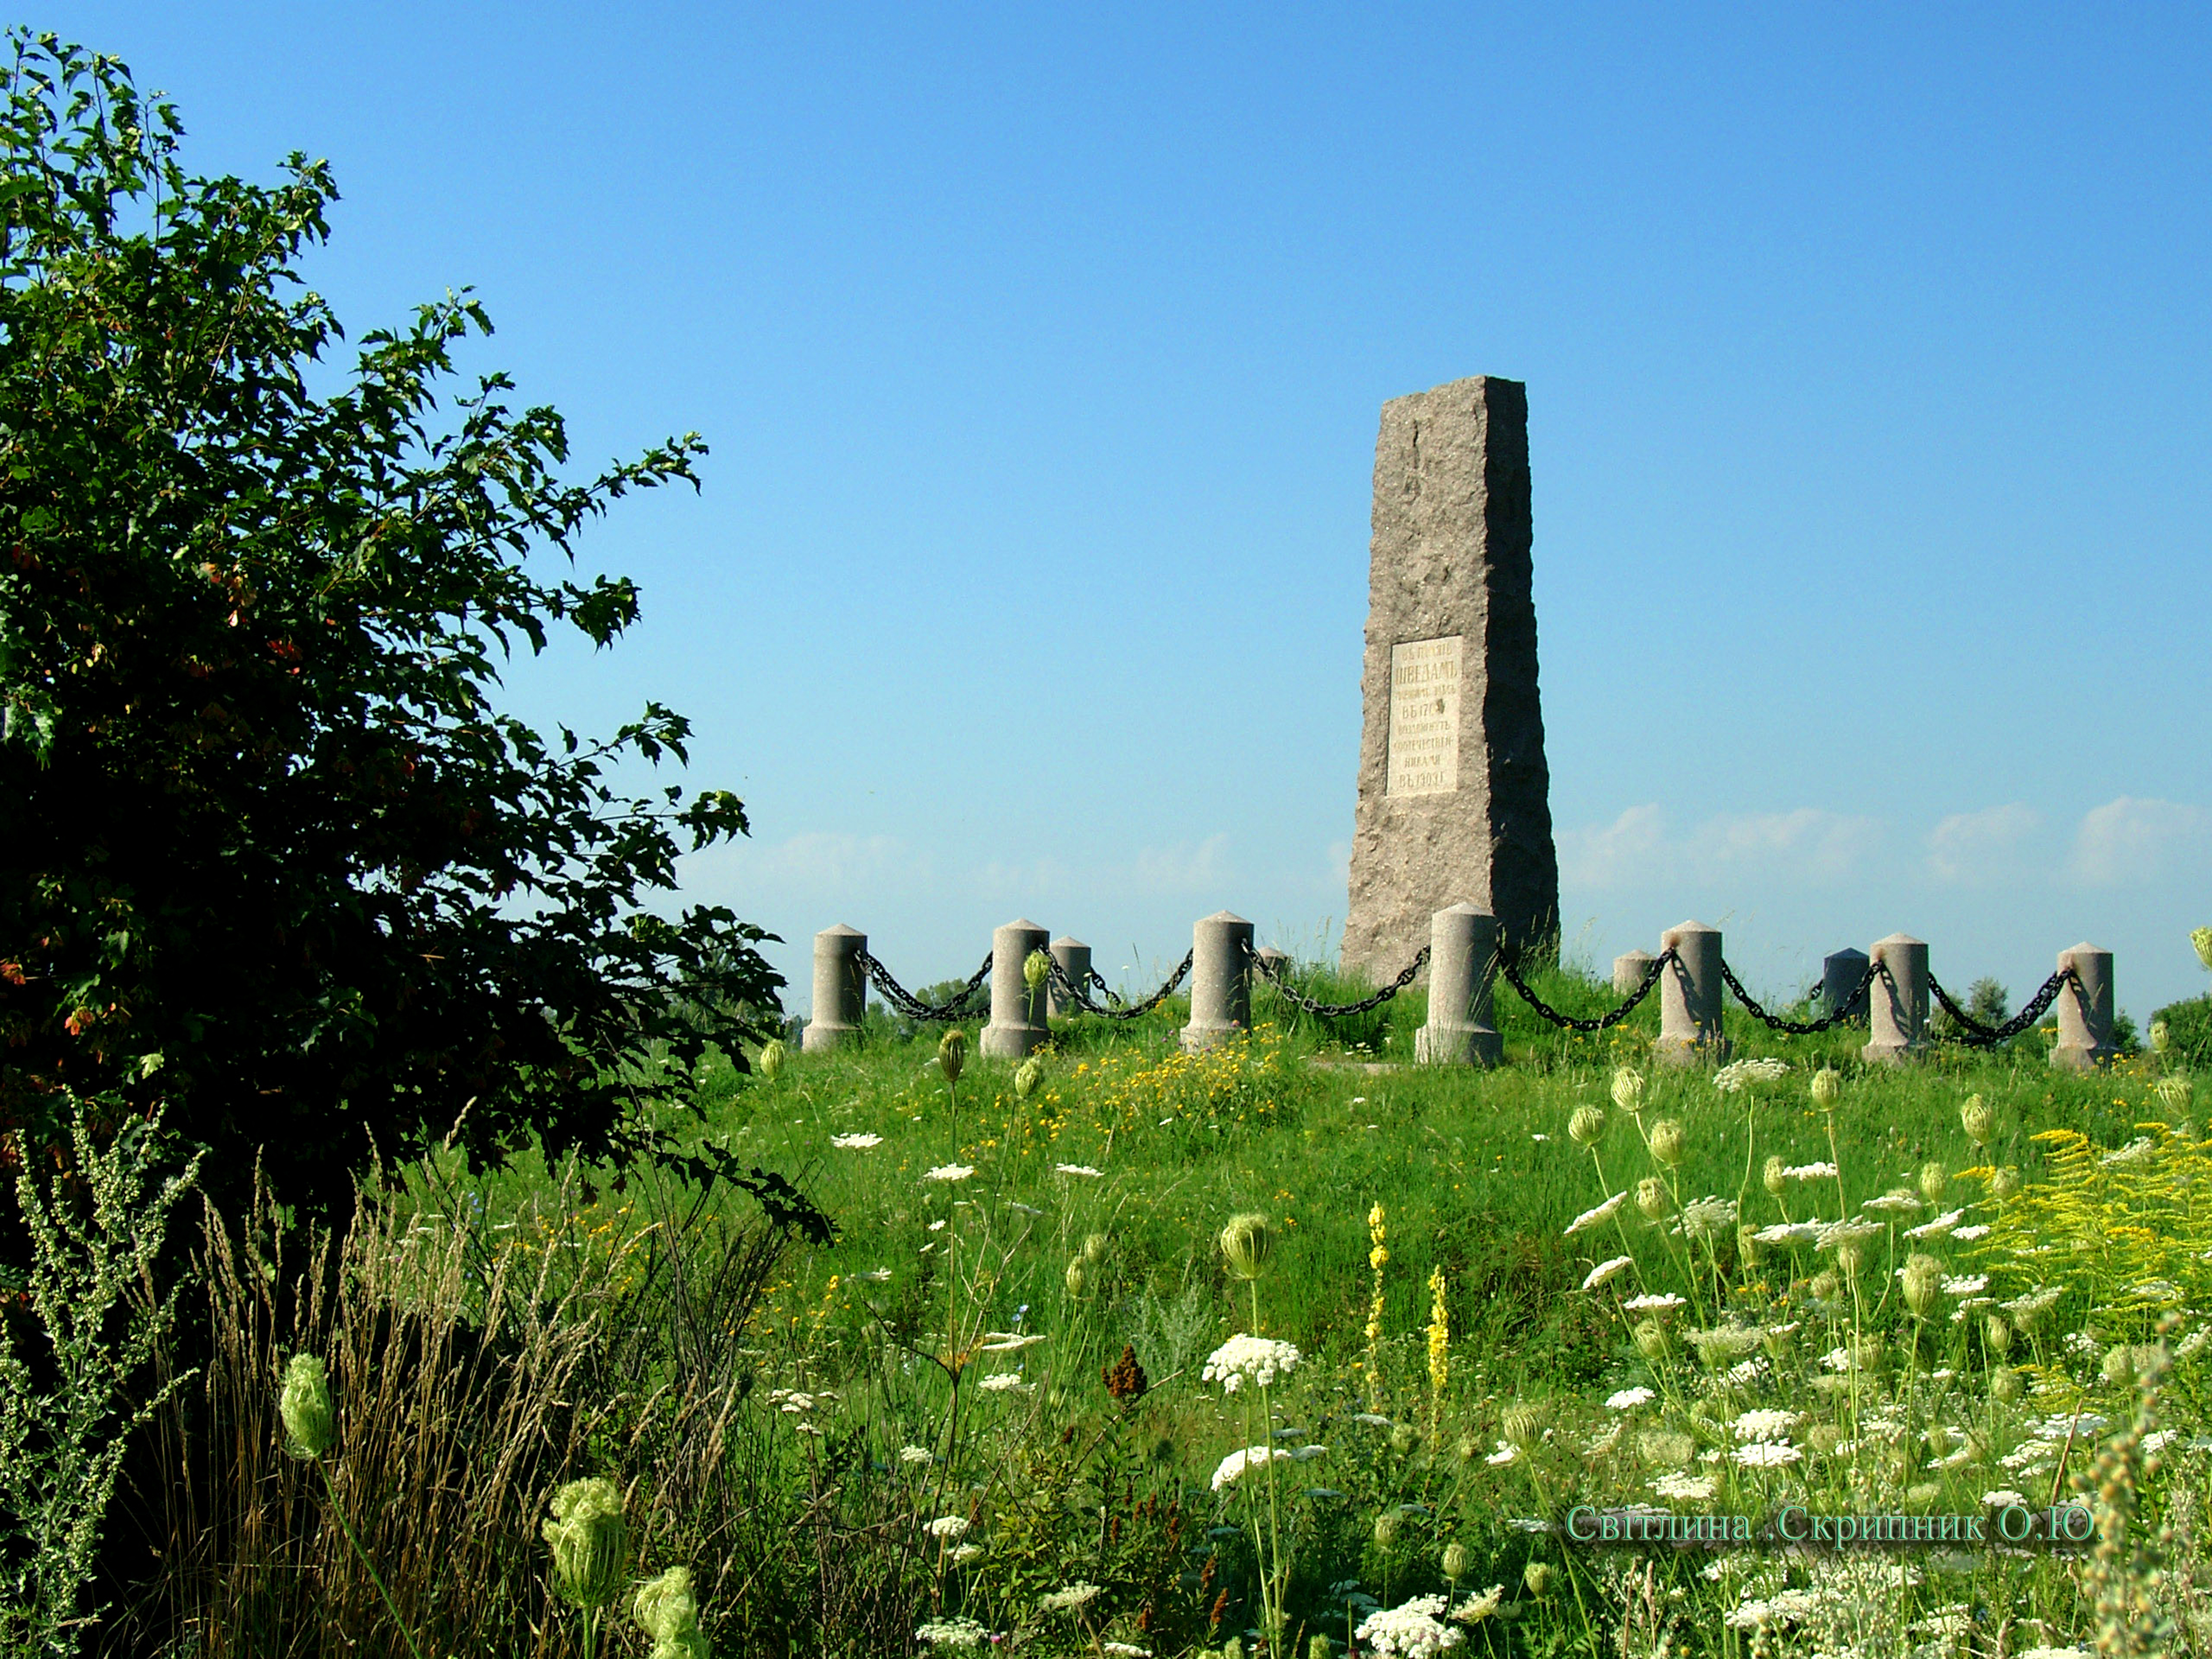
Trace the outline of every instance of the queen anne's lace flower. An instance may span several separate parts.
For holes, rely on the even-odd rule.
[[[1705,1237],[1723,1232],[1735,1225],[1739,1212],[1735,1200],[1709,1196],[1691,1201],[1683,1207],[1680,1226],[1682,1232],[1692,1237]]]
[[[1638,1386],[1616,1392],[1607,1398],[1606,1404],[1609,1409],[1619,1411],[1630,1410],[1646,1403],[1656,1397],[1653,1390],[1647,1387]]]
[[[1055,1172],[1062,1175],[1095,1178],[1102,1177],[1103,1172],[1095,1167],[1068,1164],[1055,1164]]]
[[[1292,1461],[1292,1454],[1285,1449],[1264,1446],[1254,1446],[1231,1453],[1223,1459],[1212,1477],[1211,1489],[1217,1492],[1237,1479],[1249,1469],[1261,1467],[1268,1463]]]
[[[931,1535],[941,1540],[958,1540],[969,1529],[969,1523],[965,1517],[957,1515],[945,1515],[935,1518],[927,1524],[927,1529]]]
[[[971,1619],[963,1617],[927,1622],[918,1628],[915,1634],[918,1639],[933,1647],[957,1650],[975,1650],[984,1645],[990,1635],[986,1628]]]
[[[1627,1200],[1628,1195],[1626,1190],[1610,1196],[1600,1205],[1583,1212],[1565,1231],[1565,1235],[1571,1236],[1590,1226],[1600,1224],[1615,1216]]]
[[[1374,1611],[1358,1627],[1354,1634],[1376,1655],[1401,1656],[1404,1659],[1429,1659],[1464,1642],[1464,1632],[1440,1621],[1446,1605],[1446,1597],[1437,1593],[1413,1598],[1395,1609]]]
[[[1018,1372],[1000,1372],[988,1376],[981,1379],[979,1385],[985,1392],[1001,1393],[1019,1389],[1024,1386]]]
[[[933,1462],[933,1454],[927,1449],[917,1445],[908,1445],[902,1448],[899,1454],[900,1462],[908,1464],[925,1464]]]
[[[1801,1413],[1782,1409],[1759,1409],[1742,1413],[1731,1425],[1735,1438],[1741,1442],[1771,1441],[1784,1436],[1802,1420]]]
[[[1801,1460],[1802,1455],[1799,1448],[1786,1442],[1756,1442],[1739,1447],[1733,1455],[1734,1462],[1746,1468],[1777,1468],[1796,1463]]]
[[[1582,1289],[1586,1291],[1593,1291],[1601,1286],[1628,1267],[1633,1265],[1633,1258],[1626,1255],[1609,1259],[1593,1268],[1583,1283]]]
[[[881,1144],[883,1136],[870,1133],[855,1133],[832,1136],[830,1143],[833,1148],[852,1150],[866,1150]]]
[[[1834,1179],[1838,1174],[1837,1164],[1827,1160],[1785,1168],[1783,1173],[1786,1179],[1801,1182],[1819,1179]]]
[[[1714,1075],[1713,1083],[1716,1089],[1724,1093],[1735,1093],[1751,1089],[1759,1083],[1776,1081],[1788,1073],[1790,1067],[1787,1062],[1773,1057],[1759,1057],[1735,1061],[1720,1068]]]
[[[1948,1232],[1963,1218],[1963,1210],[1955,1209],[1942,1213],[1927,1222],[1906,1231],[1905,1237],[1916,1240],[1927,1238]]]
[[[1082,1607],[1102,1594],[1102,1586],[1088,1582],[1078,1582],[1041,1596],[1038,1605],[1041,1610],[1048,1612],[1071,1611]]]
[[[1662,1497],[1674,1501],[1700,1501],[1711,1499],[1717,1491],[1718,1479],[1716,1475],[1668,1473],[1656,1478],[1649,1483],[1651,1490]]]
[[[1678,1294],[1669,1292],[1644,1294],[1627,1300],[1620,1305],[1625,1312],[1658,1312],[1672,1310],[1686,1305],[1686,1298]]]
[[[975,1172],[975,1167],[956,1164],[949,1164],[945,1165],[931,1167],[924,1175],[924,1180],[949,1182],[957,1182],[970,1177]]]
[[[1759,1230],[1753,1236],[1755,1242],[1768,1244],[1788,1244],[1816,1243],[1820,1234],[1820,1224],[1813,1220],[1802,1222],[1773,1224]]]
[[[1235,1393],[1244,1381],[1256,1382],[1262,1389],[1272,1385],[1278,1376],[1288,1374],[1300,1361],[1301,1352],[1291,1344],[1239,1333],[1234,1335],[1210,1355],[1202,1371],[1202,1381],[1220,1382],[1225,1393]]]
[[[1819,1248],[1824,1251],[1836,1249],[1844,1244],[1865,1243],[1883,1236],[1884,1230],[1879,1223],[1858,1219],[1846,1219],[1821,1224],[1818,1241]]]
[[[1918,1213],[1926,1206],[1920,1196],[1906,1188],[1899,1188],[1863,1202],[1861,1209],[1879,1214],[1899,1216]]]

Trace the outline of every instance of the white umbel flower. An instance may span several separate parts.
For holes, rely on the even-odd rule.
[[[1790,1070],[1787,1062],[1773,1057],[1759,1057],[1735,1061],[1720,1068],[1714,1075],[1713,1085],[1720,1092],[1733,1094],[1752,1089],[1759,1084],[1778,1081]]]
[[[1429,1659],[1464,1642],[1464,1632],[1441,1621],[1447,1597],[1435,1593],[1413,1598],[1395,1608],[1373,1612],[1357,1628],[1355,1635],[1376,1654],[1398,1659]]]
[[[1628,1194],[1625,1190],[1611,1196],[1600,1205],[1584,1212],[1565,1228],[1565,1234],[1571,1236],[1590,1226],[1600,1224],[1616,1215],[1627,1200]]]
[[[1633,1257],[1622,1255],[1596,1265],[1583,1282],[1582,1288],[1586,1292],[1599,1288],[1633,1264]]]
[[[1269,1463],[1293,1461],[1291,1453],[1283,1449],[1266,1446],[1254,1446],[1231,1453],[1223,1459],[1212,1477],[1211,1490],[1217,1492],[1237,1479],[1249,1469],[1262,1467]]]
[[[1234,1393],[1247,1380],[1264,1388],[1271,1386],[1279,1376],[1286,1375],[1300,1362],[1301,1352],[1291,1344],[1238,1333],[1210,1354],[1202,1372],[1202,1382],[1219,1382],[1225,1393]]]
[[[1732,1459],[1741,1467],[1762,1468],[1784,1467],[1801,1461],[1802,1454],[1799,1448],[1787,1442],[1756,1442],[1736,1448]]]
[[[933,1167],[925,1172],[923,1179],[934,1182],[956,1182],[968,1179],[975,1173],[975,1166],[949,1164],[945,1165]]]

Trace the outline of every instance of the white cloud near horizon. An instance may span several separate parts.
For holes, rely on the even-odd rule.
[[[1660,883],[1703,884],[1753,872],[1825,886],[1850,879],[1883,841],[1880,821],[1805,806],[1778,813],[1722,814],[1707,818],[1681,836],[1671,836],[1664,811],[1656,802],[1626,809],[1611,824],[1559,832],[1556,837],[1562,883],[1571,889],[1609,889]]]
[[[1940,820],[1927,837],[1929,872],[1937,881],[1948,884],[1980,884],[2016,874],[2014,854],[2019,844],[2042,824],[2042,816],[2023,803],[2012,803],[1972,812],[1950,814]]]
[[[2122,796],[2085,814],[2077,830],[2068,871],[2079,881],[2096,887],[2139,884],[2212,866],[2212,811],[2196,805],[2152,799]]]

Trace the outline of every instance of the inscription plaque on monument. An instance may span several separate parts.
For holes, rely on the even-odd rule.
[[[1390,707],[1386,793],[1392,798],[1454,793],[1457,787],[1462,637],[1456,636],[1401,643],[1392,647]]]
[[[1362,684],[1364,714],[1342,962],[1381,979],[1396,974],[1429,938],[1431,914],[1464,902],[1496,918],[1504,940],[1517,947],[1552,936],[1558,926],[1558,882],[1538,688],[1525,386],[1498,377],[1474,377],[1385,404],[1376,453],[1368,617]]]

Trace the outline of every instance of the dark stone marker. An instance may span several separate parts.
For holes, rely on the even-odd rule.
[[[1558,883],[1540,702],[1531,562],[1531,504],[1525,385],[1485,375],[1384,404],[1374,473],[1370,604],[1363,678],[1364,718],[1342,962],[1381,979],[1396,974],[1429,937],[1431,914],[1463,901],[1495,917],[1512,947],[1553,938],[1558,926]]]

